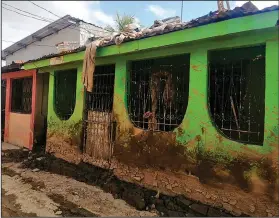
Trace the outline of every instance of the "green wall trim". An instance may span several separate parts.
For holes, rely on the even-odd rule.
[[[63,127],[68,124],[69,123],[79,123],[82,117],[84,100],[84,92],[83,85],[81,81],[82,75],[82,62],[78,62],[80,63],[75,63],[64,65],[53,67],[54,68],[44,69],[44,70],[50,74],[49,81],[49,85],[48,106],[48,123],[55,123],[58,127],[61,123]],[[76,102],[74,111],[72,115],[68,120],[64,121],[63,121],[57,116],[55,111],[54,108],[54,75],[57,70],[73,69],[74,68],[78,69],[77,70],[76,93]],[[61,132],[65,130],[61,127]]]
[[[217,37],[240,33],[242,32],[253,31],[269,28],[275,28],[275,24],[278,19],[278,11],[273,11],[260,14],[237,18],[228,20],[206,25],[174,32],[148,38],[125,43],[118,46],[114,45],[101,48],[97,49],[97,58],[98,58],[122,54],[127,54],[133,52],[138,52],[143,50],[152,49],[180,44]],[[45,59],[24,64],[24,69],[29,69],[40,68],[45,67],[50,65],[50,59]],[[84,51],[80,52],[66,55],[65,54],[63,64],[68,63],[74,61],[83,60],[84,55]]]

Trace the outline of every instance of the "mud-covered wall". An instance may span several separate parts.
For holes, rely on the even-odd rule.
[[[107,58],[97,59],[97,64],[115,63],[115,83],[113,112],[117,123],[117,133],[114,145],[114,154],[110,163],[99,162],[83,154],[81,150],[83,106],[84,102],[83,88],[81,80],[82,63],[49,67],[52,75],[56,69],[70,69],[74,66],[78,67],[76,99],[76,106],[73,114],[68,121],[61,121],[56,115],[53,108],[53,76],[50,76],[49,91],[47,151],[71,162],[78,163],[82,160],[103,167],[110,167],[118,177],[127,181],[131,181],[168,194],[183,194],[187,197],[204,203],[221,207],[237,215],[243,213],[255,216],[279,215],[278,208],[278,91],[278,30],[270,29],[243,33],[214,38],[180,45],[150,50],[143,52],[135,52],[128,55],[120,55]],[[258,45],[266,43],[265,133],[263,146],[244,144],[230,140],[221,135],[212,123],[209,113],[207,100],[208,92],[208,71],[207,67],[209,50]],[[127,100],[126,89],[127,74],[129,61],[179,54],[190,53],[190,81],[188,106],[182,124],[171,133],[154,133],[135,128],[129,118],[126,105]]]
[[[46,151],[52,153],[61,153],[61,157],[66,155],[62,152],[63,148],[68,148],[63,151],[70,155],[69,160],[76,160],[75,152],[78,152],[81,144],[82,136],[81,138],[82,126],[82,118],[84,99],[83,89],[83,85],[81,81],[82,69],[82,62],[81,62],[64,65],[53,66],[46,69],[40,69],[44,72],[49,72],[49,81],[48,104],[47,131]],[[55,71],[68,69],[72,69],[77,68],[76,94],[76,100],[74,112],[68,120],[61,120],[57,115],[54,109],[54,73],[60,73]]]
[[[121,57],[116,61],[116,73],[114,107],[114,111],[118,126],[118,133],[114,149],[114,156],[118,163],[123,163],[128,166],[133,166],[141,169],[137,175],[130,176],[133,170],[114,170],[122,177],[130,178],[135,182],[144,183],[157,189],[177,193],[183,193],[190,198],[197,199],[205,203],[214,204],[221,204],[224,208],[237,212],[242,211],[248,214],[265,216],[278,214],[278,78],[278,31],[258,31],[257,32],[212,39],[195,44],[182,46],[178,48],[163,48],[153,51]],[[207,86],[208,82],[207,56],[209,50],[255,45],[266,44],[266,60],[265,127],[264,142],[263,146],[245,144],[230,140],[219,133],[212,123],[209,113],[207,100],[208,92]],[[190,82],[188,107],[182,124],[172,133],[154,133],[135,128],[129,119],[126,108],[126,93],[125,86],[127,67],[127,61],[178,53],[190,53]]]

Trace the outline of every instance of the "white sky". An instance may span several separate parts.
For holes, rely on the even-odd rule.
[[[113,24],[113,17],[104,13],[101,9],[100,11],[99,1],[35,1],[34,3],[47,9],[57,15],[61,17],[65,16],[67,14],[84,20],[85,21],[94,23],[94,24],[103,26],[109,24]],[[2,48],[3,49],[13,44],[12,42],[7,42],[3,41],[4,40],[16,42],[49,24],[49,22],[45,22],[34,19],[17,14],[13,12],[2,9]],[[17,11],[17,10],[4,4],[7,4],[28,12],[35,14],[48,19],[55,20],[59,19],[59,18],[48,12],[41,9],[34,5],[30,2],[26,1],[2,1],[2,6],[12,10]],[[20,12],[24,14],[26,13]],[[21,21],[19,24],[19,20]]]

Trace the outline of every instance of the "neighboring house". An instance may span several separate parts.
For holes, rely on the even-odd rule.
[[[223,13],[214,12],[186,23],[169,24],[157,27],[117,45],[113,41],[97,49],[93,93],[85,91],[82,81],[84,51],[75,50],[68,54],[49,55],[23,64],[25,70],[38,69],[38,74],[49,75],[49,82],[46,151],[58,157],[77,164],[83,161],[104,168],[109,168],[120,179],[138,184],[164,194],[182,195],[189,199],[182,202],[172,200],[167,202],[160,194],[158,199],[152,200],[158,210],[166,205],[163,216],[172,216],[176,210],[186,216],[193,213],[197,216],[213,216],[220,210],[211,209],[214,205],[235,215],[266,216],[278,216],[278,117],[279,40],[277,23],[278,17],[278,7],[271,7],[260,10],[248,11],[245,6],[251,6],[252,2]],[[138,196],[144,208],[151,207],[143,196]],[[197,202],[212,206],[198,206]]]
[[[47,115],[48,99],[48,94],[49,74],[37,74],[37,69],[29,70],[21,70],[21,64],[12,63],[14,64],[5,66],[1,68],[1,84],[2,90],[1,94],[2,102],[2,122],[1,126],[3,141],[23,147],[25,147],[31,150],[34,145],[44,145],[46,138]]]
[[[55,47],[59,43],[68,42],[73,44],[78,47],[84,45],[89,37],[99,37],[106,36],[106,33],[103,28],[86,22],[82,20],[73,17],[69,15],[67,15],[50,24],[30,35],[8,47],[2,51],[2,60],[6,60],[6,65],[10,65],[13,61],[16,62],[23,62],[43,56],[52,53],[57,53],[59,50]]]

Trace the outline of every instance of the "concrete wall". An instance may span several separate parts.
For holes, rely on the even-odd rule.
[[[275,30],[255,33],[244,33],[240,35],[211,39],[189,44],[151,50],[144,53],[135,53],[128,55],[105,59],[101,62],[116,63],[114,102],[113,112],[117,123],[117,134],[114,149],[114,153],[110,166],[119,178],[170,194],[182,194],[187,197],[210,205],[214,204],[232,212],[237,215],[243,213],[256,216],[278,215],[278,104],[278,39],[274,40],[276,35]],[[265,119],[265,133],[263,146],[245,144],[230,140],[222,135],[213,125],[208,109],[207,97],[208,71],[208,54],[209,50],[257,45],[266,43],[266,85],[265,102],[266,106]],[[132,124],[128,115],[126,106],[127,102],[126,85],[128,66],[129,61],[166,56],[170,54],[182,54],[190,52],[190,70],[189,101],[182,124],[172,132],[165,132],[153,133],[137,128]],[[82,131],[83,102],[84,96],[81,81],[82,62],[76,65],[78,73],[75,111],[70,119],[66,121],[62,121],[58,118],[53,109],[53,95],[51,90],[49,97],[49,103],[47,147],[47,152],[54,152],[56,156],[71,162],[78,163],[82,160],[104,168],[108,167],[108,163],[93,159],[81,151]],[[54,72],[54,68],[71,68],[72,66],[63,65],[54,67],[49,71]],[[53,90],[53,82],[51,78],[49,89]],[[97,58],[97,64],[101,64]]]
[[[79,42],[80,40],[80,33],[78,28],[77,27],[74,29],[66,28],[60,31],[42,39],[41,41],[38,41],[16,52],[12,55],[6,57],[6,65],[8,65],[12,63],[12,61],[26,61],[34,59],[53,53],[57,53],[57,49],[55,46],[55,44],[65,41],[74,41]],[[34,44],[43,45],[49,45],[47,46],[37,46]]]
[[[98,49],[96,61],[96,65],[115,64],[115,82],[113,112],[117,125],[117,132],[114,144],[114,154],[110,161],[97,160],[85,154],[82,148],[82,133],[84,98],[84,90],[81,78],[83,52],[68,55],[64,55],[64,64],[50,67],[49,60],[38,61],[37,64],[45,67],[44,71],[52,73],[56,70],[77,67],[78,73],[75,110],[71,117],[65,121],[60,120],[55,113],[53,105],[53,99],[54,82],[50,77],[49,91],[47,151],[53,153],[58,157],[77,164],[82,161],[113,170],[114,174],[121,179],[134,183],[171,195],[181,194],[190,199],[225,209],[236,215],[243,213],[253,216],[278,216],[279,197],[278,192],[279,179],[278,172],[278,99],[279,51],[278,30],[273,26],[279,17],[275,12],[224,21],[199,27],[134,41],[117,46],[110,46]],[[266,54],[265,71],[266,75],[265,100],[264,145],[247,144],[231,140],[221,134],[212,122],[208,107],[208,53],[213,50],[226,49],[260,45],[266,45]],[[137,128],[132,124],[127,111],[127,74],[130,61],[170,56],[168,55],[190,54],[190,75],[188,104],[182,124],[172,132],[161,132],[155,133]]]

